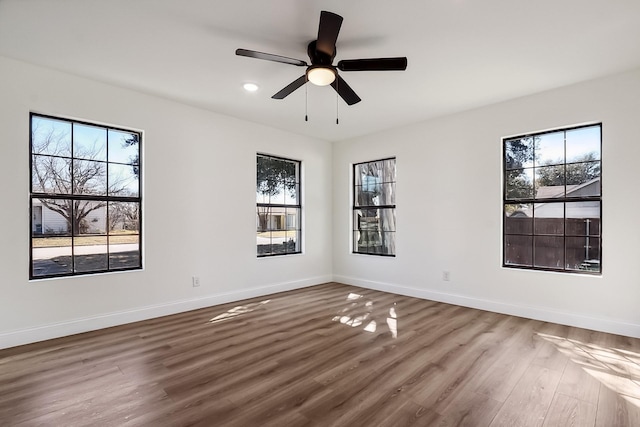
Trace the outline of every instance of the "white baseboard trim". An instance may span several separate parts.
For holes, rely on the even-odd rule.
[[[409,287],[339,275],[333,275],[333,281],[365,288],[451,304],[478,309],[548,322],[637,338],[640,338],[640,325],[616,320],[592,317],[580,314],[563,312],[540,307],[536,307],[491,300],[481,299],[459,295]]]
[[[241,290],[170,302],[82,318],[18,330],[0,333],[0,349],[13,347],[51,339],[125,324],[222,304],[312,286],[332,281],[332,276],[326,275],[301,280],[256,287]]]

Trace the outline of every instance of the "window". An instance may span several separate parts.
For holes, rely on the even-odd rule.
[[[601,124],[597,124],[504,139],[504,196],[503,200],[504,222],[503,265],[507,267],[528,268],[568,272],[601,273]]]
[[[301,162],[262,154],[257,154],[257,161],[256,211],[257,239],[257,256],[261,257],[301,253],[301,233],[300,168]]]
[[[30,199],[30,228],[31,242],[30,279],[136,269],[141,269],[141,166],[140,157],[141,133],[133,131],[35,114],[30,115],[30,162],[31,176]]]
[[[353,197],[353,253],[389,256],[395,256],[396,216],[395,194],[396,190],[396,158],[390,158],[381,160],[355,164],[353,168],[354,186]]]

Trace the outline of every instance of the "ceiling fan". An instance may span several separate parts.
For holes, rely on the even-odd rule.
[[[349,106],[361,102],[361,99],[338,73],[338,70],[346,72],[353,71],[401,71],[407,68],[407,57],[401,57],[361,59],[339,60],[336,66],[332,65],[336,54],[336,42],[343,20],[342,16],[326,11],[321,11],[317,40],[311,41],[308,46],[307,51],[311,64],[297,59],[245,49],[236,49],[236,55],[288,64],[307,68],[305,74],[294,81],[272,96],[273,99],[283,99],[308,82],[321,86],[331,85]]]

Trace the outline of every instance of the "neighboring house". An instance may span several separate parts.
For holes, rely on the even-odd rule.
[[[580,206],[568,205],[566,215],[569,218],[600,218],[600,202],[580,202]],[[598,195],[600,194],[600,176],[580,185],[566,185],[566,198]],[[534,209],[536,218],[564,218],[564,213],[564,205],[556,203],[543,203],[535,203]],[[545,186],[537,188],[536,194],[536,198],[541,199],[546,199],[564,197],[565,186]],[[526,204],[516,210],[509,216],[516,217],[532,217],[533,213]]]

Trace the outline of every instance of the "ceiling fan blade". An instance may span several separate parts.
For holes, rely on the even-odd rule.
[[[337,68],[342,71],[379,71],[406,70],[407,66],[407,57],[395,57],[393,58],[378,58],[366,59],[344,60],[338,61]]]
[[[277,93],[272,96],[273,99],[283,99],[289,95],[297,89],[305,84],[307,80],[305,74],[288,85]]]
[[[259,59],[288,64],[299,66],[309,66],[305,61],[273,54],[264,53],[256,51],[244,49],[236,49],[236,55]]]
[[[335,81],[330,84],[349,106],[357,103],[361,101],[361,99],[345,81],[338,74]]]
[[[317,42],[316,43],[316,50],[325,54],[331,57],[335,56],[335,47],[337,39],[343,19],[341,16],[327,11],[322,11],[320,18]]]

